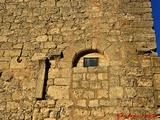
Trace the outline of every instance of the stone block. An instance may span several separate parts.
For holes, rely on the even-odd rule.
[[[17,44],[12,47],[16,49],[21,49],[23,45],[24,44]]]
[[[0,50],[0,55],[1,57],[4,53],[4,50]]]
[[[104,41],[98,41],[97,46],[94,46],[94,47],[98,48],[101,52],[101,53],[105,52],[103,51],[108,48],[111,44],[112,43],[110,43],[106,40],[102,40]],[[102,33],[101,35],[106,37],[106,34],[108,35],[109,30],[104,27],[104,31],[106,31],[106,33],[107,34]],[[115,37],[111,36],[113,37],[111,37],[107,36],[107,39],[110,40]],[[93,41],[93,45],[95,44],[96,45],[96,41]],[[95,43],[94,44],[94,42],[95,42]]]
[[[108,89],[108,81],[102,81],[102,88],[104,89]]]
[[[46,10],[46,14],[54,14],[58,12],[59,12],[59,7],[55,6],[53,7],[47,7]],[[61,26],[60,25],[60,27],[61,27]]]
[[[11,48],[13,43],[6,42],[2,44],[1,47],[2,49],[6,50]]]
[[[79,88],[79,82],[72,82],[72,88]]]
[[[54,80],[52,79],[48,79],[47,81],[47,85],[50,86],[54,85]]]
[[[31,59],[31,60],[35,61],[46,58],[46,53],[34,53],[34,54]]]
[[[107,80],[108,78],[108,73],[98,73],[98,79],[101,80]]]
[[[25,41],[23,49],[26,50],[34,50],[40,47],[40,44],[38,43],[26,42]]]
[[[48,33],[52,35],[55,35],[60,33],[60,29],[58,28],[54,28],[50,29]]]
[[[156,67],[160,67],[160,58],[157,57],[153,57],[152,60],[152,66]]]
[[[87,98],[90,99],[95,97],[95,95],[94,91],[84,91],[83,98]]]
[[[26,67],[26,58],[24,57],[19,58],[23,60],[20,62],[17,61],[17,56],[16,58],[12,58],[10,65],[10,68],[20,68],[21,69]]]
[[[128,87],[124,89],[126,90],[125,91],[126,95],[125,93],[126,97],[131,98],[133,98],[137,95],[136,90],[134,87]]]
[[[135,98],[133,101],[133,106],[136,107],[140,107],[147,106],[147,101],[148,97],[147,99],[145,98]]]
[[[153,73],[160,74],[160,70],[159,67],[153,67],[152,69]]]
[[[83,78],[82,74],[73,74],[73,81],[78,81],[83,79]]]
[[[1,76],[1,79],[5,81],[10,81],[13,76],[12,75],[10,72],[3,72]]]
[[[110,99],[119,99],[123,98],[124,90],[123,92],[123,87],[110,87],[110,88],[109,92],[110,90],[109,95]]]
[[[44,36],[38,36],[36,39],[37,42],[46,42],[48,38],[45,34]]]
[[[9,62],[0,62],[0,70],[8,69],[9,67]]]
[[[117,106],[118,102],[117,100],[102,100],[104,99],[100,100],[100,106],[104,106],[109,107]]]
[[[152,97],[153,95],[153,88],[151,87],[139,87],[136,89],[138,97]]]
[[[98,100],[90,100],[88,106],[91,107],[98,107]]]
[[[87,75],[87,79],[90,80],[97,80],[97,74],[95,73],[88,73]]]
[[[108,47],[104,52],[104,53],[108,55],[110,60],[113,61],[120,61],[121,59],[121,52],[119,50],[117,45],[112,45]],[[115,72],[115,71],[114,70],[114,72]]]
[[[119,78],[120,80],[119,76],[113,75],[115,76],[110,76],[109,79],[110,86],[119,86],[120,84]]]
[[[121,67],[117,66],[112,67],[114,66],[111,67],[109,68],[110,74],[115,75],[124,75],[126,71]]]
[[[59,64],[61,68],[71,68],[72,66],[71,62],[65,62],[59,61]]]
[[[20,50],[5,50],[4,56],[15,57],[15,56],[19,56],[21,52]]]
[[[54,118],[44,118],[44,120],[57,120]]]
[[[53,98],[54,99],[69,99],[69,86],[49,86],[47,93],[47,95]]]
[[[45,1],[41,3],[41,7],[54,7],[55,5],[55,0],[48,0],[46,1]]]
[[[57,85],[70,85],[70,78],[55,78],[54,80],[54,84]]]
[[[82,88],[89,88],[89,81],[81,81],[80,85],[81,85]]]
[[[121,80],[120,81],[122,86],[128,87],[126,86],[133,87],[134,85],[134,83],[138,80],[136,78],[130,77],[121,77]]]
[[[97,93],[97,98],[108,98],[108,91],[106,90],[98,90]]]
[[[118,35],[120,35],[120,31],[118,30],[111,30],[109,33],[109,35],[113,36]]]
[[[5,3],[5,0],[0,0],[0,3]]]
[[[51,79],[56,77],[60,77],[60,73],[58,68],[53,68],[55,69],[49,69],[48,74],[48,78],[52,78]]]
[[[100,66],[96,66],[98,67],[88,67],[87,71],[88,69],[88,73],[100,73],[108,71],[108,67],[104,66],[106,67]]]
[[[103,118],[105,115],[105,113],[103,109],[99,108],[100,109],[94,109],[91,111],[91,115],[95,117],[96,118]]]
[[[72,45],[73,50],[77,52],[77,53],[81,51],[85,48],[85,43],[82,41],[74,43]]]
[[[157,90],[160,90],[160,74],[154,74],[154,78],[153,76],[154,80],[155,89]]]
[[[100,89],[101,87],[101,83],[97,81],[93,82],[90,82],[90,88],[93,89]]]
[[[78,118],[82,119],[81,118],[85,116],[89,116],[90,115],[90,111],[83,109],[75,109],[72,114],[73,114],[73,117],[74,119],[78,117]]]
[[[141,21],[132,23],[132,26],[137,28],[140,27],[138,28],[148,27],[152,27],[153,25],[153,21],[142,21],[140,22]]]
[[[143,15],[143,19],[146,20],[151,20],[152,22],[153,18],[151,13],[146,13],[144,14]]]
[[[80,100],[78,100],[77,103],[78,106],[85,107],[87,106],[87,101],[84,99]]]
[[[141,79],[143,80],[138,80],[137,83],[139,87],[149,87],[153,86],[153,81],[151,80],[146,79],[148,80],[144,79]]]
[[[61,78],[62,77],[66,78],[67,77],[71,77],[71,69],[69,68],[64,68],[60,69]]]
[[[71,91],[71,96],[74,98],[80,98],[82,96],[83,92],[83,90],[81,89],[76,89]]]
[[[7,39],[9,39],[5,36],[0,36],[0,42],[7,42]]]
[[[19,107],[19,103],[15,102],[7,102],[7,104],[6,109],[9,110],[14,110],[18,108]]]
[[[62,106],[69,107],[73,105],[73,102],[71,100],[67,100],[61,99],[62,100],[57,100],[56,103],[56,107],[61,107]]]
[[[56,46],[54,42],[45,42],[44,44],[44,48],[49,48],[47,49],[52,48],[54,49]]]
[[[87,72],[87,68],[81,67],[74,67],[73,70],[74,73],[86,73]]]
[[[125,107],[132,107],[133,106],[133,102],[132,99],[126,99],[128,100],[123,100],[122,102],[122,106]]]
[[[12,94],[12,98],[15,102],[17,100],[21,100],[22,98],[21,92],[20,91],[16,91]]]
[[[5,109],[6,105],[6,103],[0,103],[0,111],[3,111]]]
[[[12,0],[15,2],[23,2],[23,0]]]
[[[38,74],[38,78],[36,82],[36,98],[42,99],[43,95],[44,87],[45,80],[46,74],[45,76],[46,70],[46,60],[45,59],[43,60],[39,60],[39,67]]]

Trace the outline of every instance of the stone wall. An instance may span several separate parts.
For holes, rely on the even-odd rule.
[[[149,119],[159,119],[150,115],[160,114],[160,82],[159,59],[155,51],[156,47],[155,36],[153,28],[152,12],[150,0],[0,0],[0,119],[3,120],[89,120],[110,120],[125,119],[122,114],[129,115],[137,115],[137,119],[153,117]],[[83,58],[89,56],[97,56],[101,61],[98,67],[83,67]],[[126,117],[131,118],[134,116],[127,116]]]

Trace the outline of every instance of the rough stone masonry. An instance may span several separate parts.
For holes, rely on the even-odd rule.
[[[156,48],[155,35],[153,28],[152,12],[150,0],[0,0],[0,120],[109,120],[126,119],[136,119],[140,120],[146,119],[157,120],[160,113],[160,60],[155,52]],[[95,58],[98,62],[97,66],[92,66],[84,67],[85,58]]]

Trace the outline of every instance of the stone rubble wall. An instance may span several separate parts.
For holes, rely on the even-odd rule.
[[[89,120],[117,120],[117,114],[123,113],[128,114],[157,114],[160,96],[159,66],[159,59],[155,51],[156,48],[155,35],[153,28],[152,12],[150,0],[0,0],[0,120]],[[95,51],[105,58],[107,62],[105,67],[100,66],[91,68],[85,68],[81,66],[74,66],[73,64],[79,57],[83,58],[80,53],[86,50],[90,50]],[[39,61],[43,59],[47,59],[49,54],[56,51],[63,54],[61,59],[49,59],[46,65],[47,69],[45,77],[40,75],[39,68]],[[44,88],[43,99],[36,99],[36,90],[41,89],[38,85],[38,79],[44,77]]]

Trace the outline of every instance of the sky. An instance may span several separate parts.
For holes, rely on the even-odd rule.
[[[154,28],[156,35],[157,50],[156,50],[158,54],[159,57],[160,55],[160,0],[151,0],[152,8],[152,14],[154,22]]]

